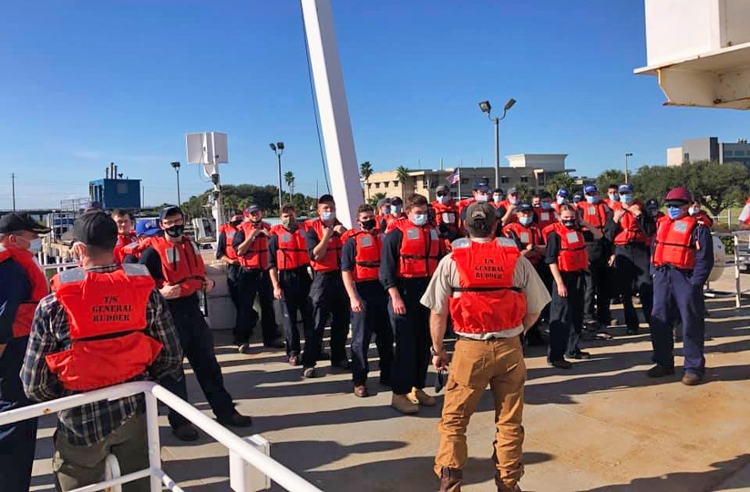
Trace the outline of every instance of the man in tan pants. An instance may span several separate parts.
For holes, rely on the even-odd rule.
[[[467,208],[466,224],[471,237],[454,241],[452,253],[441,260],[421,301],[431,312],[430,317],[433,363],[439,371],[448,368],[448,355],[442,345],[449,313],[458,339],[449,372],[441,421],[438,426],[441,439],[435,462],[435,473],[440,476],[440,492],[461,492],[462,469],[467,459],[466,428],[486,387],[490,385],[494,397],[497,429],[493,457],[497,471],[495,478],[498,492],[520,492],[517,483],[523,474],[522,449],[524,434],[522,423],[523,398],[526,373],[520,337],[523,332],[531,327],[550,298],[545,286],[528,260],[520,255],[513,240],[495,237],[497,221],[493,208],[485,203],[476,203]]]

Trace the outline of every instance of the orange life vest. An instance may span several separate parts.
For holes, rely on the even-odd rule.
[[[14,338],[21,338],[29,335],[35,311],[39,302],[47,295],[49,291],[46,277],[34,260],[34,255],[27,250],[14,247],[5,247],[0,244],[0,263],[12,259],[18,263],[25,271],[31,286],[31,296],[28,300],[23,300],[17,309],[12,327],[12,334]]]
[[[418,227],[404,217],[395,222],[394,227],[399,229],[403,235],[401,243],[398,274],[399,278],[423,278],[432,276],[438,264],[440,251],[440,240],[436,230],[429,226]]]
[[[325,273],[339,270],[343,244],[341,238],[338,234],[334,234],[330,240],[324,257],[318,260],[310,259],[310,263],[313,269],[317,272]],[[313,229],[317,235],[319,241],[323,236],[323,229],[324,225],[322,219],[318,218],[316,219],[311,219],[307,221],[307,227]],[[335,225],[339,225],[339,221],[336,221]]]
[[[121,265],[124,259],[129,253],[124,251],[125,247],[129,245],[137,242],[135,232],[132,231],[126,234],[118,234],[118,238],[113,252],[113,256],[116,264]]]
[[[445,224],[445,225],[454,230],[458,228],[458,212],[455,200],[450,200],[446,205],[438,201],[434,201],[431,205],[435,213],[435,221],[437,225]]]
[[[545,209],[541,207],[534,207],[534,211],[536,216],[536,223],[540,231],[542,231],[548,226],[557,222],[557,212],[553,209]]]
[[[600,232],[604,233],[607,217],[607,208],[606,204],[602,202],[594,203],[588,203],[584,201],[578,203],[578,209],[580,210],[584,220],[585,220],[597,228]]]
[[[636,243],[647,244],[648,242],[648,238],[641,229],[637,222],[636,218],[631,211],[625,210],[620,220],[619,224],[621,231],[614,237],[614,244],[619,246]],[[642,205],[640,209],[644,209]]]
[[[529,225],[528,227],[524,226],[517,222],[507,224],[503,229],[503,233],[508,237],[512,237],[508,234],[512,233],[518,239],[524,249],[530,244],[537,246],[541,244],[541,234],[539,228],[534,224]],[[530,256],[526,258],[533,264],[538,264],[541,259],[541,256]]]
[[[569,229],[561,223],[557,223],[552,227],[551,231],[555,232],[560,238],[560,250],[558,255],[557,264],[560,271],[567,272],[574,272],[588,270],[588,255],[584,238],[580,230],[575,230]]]
[[[693,215],[699,224],[704,226],[710,229],[713,225],[713,219],[705,212],[700,210]]]
[[[608,199],[604,199],[605,204],[613,211],[614,211],[618,210],[622,208],[622,203],[618,201],[614,201],[607,198]]]
[[[271,234],[277,235],[276,267],[279,271],[294,270],[309,265],[310,261],[306,246],[306,241],[301,228],[297,228],[293,233],[289,231],[279,224],[271,227]]]
[[[235,227],[228,223],[223,223],[219,229],[219,233],[225,233],[225,248],[224,255],[231,260],[235,260],[238,259],[237,253],[233,246],[233,242],[235,234],[239,229]]]
[[[154,237],[144,237],[123,247],[121,251],[122,258],[121,263],[128,256],[132,256],[136,259],[140,259],[142,252],[149,248],[151,245],[151,241]]]
[[[52,287],[69,320],[71,345],[69,349],[45,356],[51,371],[56,374],[64,387],[69,390],[86,391],[122,383],[142,374],[155,361],[163,345],[144,333],[147,323],[146,308],[149,296],[156,285],[144,265],[127,264],[112,273],[92,273],[79,268],[65,271],[53,278]]]
[[[187,297],[202,289],[206,277],[205,266],[197,246],[188,236],[183,236],[181,242],[173,243],[164,237],[156,237],[151,239],[151,246],[159,255],[161,262],[162,270],[165,280],[157,282],[157,287],[162,288],[165,284],[172,285],[181,285],[181,298]]]
[[[382,234],[365,231],[353,231],[347,238],[353,238],[356,244],[355,266],[353,271],[355,283],[378,280],[379,275],[380,261],[382,250]]]
[[[695,265],[695,245],[692,239],[692,233],[698,223],[695,217],[688,216],[675,220],[665,216],[658,220],[653,257],[652,259],[654,266],[659,267],[665,265],[670,265],[680,269],[691,270]]]
[[[400,220],[407,220],[405,214],[402,213],[397,217],[392,214],[390,214],[388,219],[386,220],[386,224],[387,224],[384,232],[387,233],[391,232],[396,227],[396,223]]]
[[[238,257],[241,266],[246,269],[251,270],[268,270],[269,258],[268,237],[265,235],[258,235],[250,245],[245,254]],[[243,222],[238,229],[244,232],[246,240],[255,228],[254,224],[250,222]],[[270,231],[270,225],[262,221],[259,226],[266,231]]]
[[[464,238],[453,242],[452,258],[457,267],[459,279],[459,288],[453,288],[454,293],[449,302],[451,318],[456,332],[476,334],[488,333],[514,329],[520,325],[526,313],[526,299],[521,289],[513,285],[513,277],[516,264],[520,254],[512,240],[499,238],[489,242],[481,243]]]

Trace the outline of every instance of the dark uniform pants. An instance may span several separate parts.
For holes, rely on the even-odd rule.
[[[249,341],[259,317],[254,308],[255,296],[258,295],[261,312],[260,318],[262,330],[263,345],[270,345],[278,336],[274,309],[272,299],[272,290],[268,271],[242,269],[238,285],[240,304],[240,317],[236,343],[240,345]]]
[[[614,283],[622,299],[625,317],[625,322],[628,330],[637,330],[639,326],[638,314],[633,305],[632,298],[633,286],[638,293],[642,306],[642,311],[646,322],[650,323],[653,301],[653,287],[650,272],[650,252],[647,246],[640,244],[617,246],[615,262],[615,274]]]
[[[330,316],[332,317],[330,338],[331,354],[331,360],[332,364],[347,360],[346,343],[349,328],[350,306],[342,280],[340,271],[334,271],[325,273],[315,272],[310,292],[313,309],[314,326],[312,331],[305,334],[305,351],[303,355],[303,367],[315,367],[317,359],[322,350],[322,341],[325,327]]]
[[[37,426],[37,419],[35,418],[0,427],[0,489],[4,492],[25,492],[29,490],[34,457]],[[25,395],[19,375],[23,363],[28,337],[11,339],[6,345],[3,353],[0,357],[0,412],[16,409],[31,404]]]
[[[235,324],[233,331],[234,337],[237,338],[240,325],[240,311],[239,282],[240,274],[242,270],[239,265],[228,265],[227,272],[227,282],[229,294],[236,311]]]
[[[579,351],[578,344],[583,325],[583,308],[584,282],[585,272],[560,272],[567,291],[567,298],[560,297],[557,290],[557,284],[553,280],[552,296],[550,314],[550,342],[548,352],[548,361],[556,361],[564,359],[564,355],[572,356]]]
[[[584,319],[587,321],[597,321],[601,326],[606,327],[609,323],[611,319],[610,304],[611,295],[610,288],[611,277],[610,276],[610,269],[607,263],[607,258],[600,258],[593,261],[589,264],[589,272],[584,279],[585,283],[584,300]]]
[[[352,331],[353,331],[351,347],[353,379],[355,383],[363,382],[367,379],[368,371],[368,352],[372,335],[375,334],[379,358],[380,378],[384,380],[390,380],[393,355],[393,333],[389,323],[388,314],[388,295],[378,280],[356,283],[357,291],[361,299],[362,309],[359,313],[351,312]]]
[[[389,298],[388,310],[391,323],[395,336],[395,354],[392,370],[391,386],[394,394],[403,395],[408,394],[414,387],[422,389],[426,386],[426,376],[430,360],[429,349],[431,343],[429,331],[429,310],[420,304],[420,300],[428,286],[429,278],[422,279],[400,279],[399,292],[406,307],[406,315],[399,315],[394,313],[392,303]]]
[[[691,281],[689,274],[672,268],[659,268],[654,278],[654,304],[650,322],[651,336],[654,353],[654,359],[657,364],[670,368],[674,366],[674,358],[673,354],[674,342],[672,327],[677,319],[682,319],[684,364],[685,370],[702,376],[705,370],[704,345],[705,328],[704,315],[704,300],[701,285],[694,285]]]
[[[536,270],[547,289],[551,296],[552,290],[553,278],[548,264],[541,260],[535,267]],[[541,320],[549,321],[550,311],[550,304],[547,304],[543,309],[541,314],[540,319]]]
[[[298,327],[298,310],[301,314],[305,334],[312,333],[314,328],[313,317],[313,307],[309,296],[311,285],[311,280],[307,271],[307,266],[293,270],[279,270],[279,282],[283,291],[282,312],[282,319],[287,356],[299,355],[301,351],[301,345]]]
[[[231,416],[234,412],[234,404],[231,397],[224,386],[222,373],[214,352],[213,338],[210,329],[206,323],[200,310],[196,296],[167,301],[179,336],[182,349],[213,412],[219,418],[225,418]],[[184,373],[181,368],[179,378],[170,375],[163,378],[160,383],[181,398],[188,402],[187,385]],[[174,428],[186,422],[185,418],[173,410],[169,414],[170,425]]]

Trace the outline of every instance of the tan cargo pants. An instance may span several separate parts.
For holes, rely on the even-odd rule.
[[[435,471],[439,477],[442,467],[462,469],[467,460],[466,430],[470,419],[482,395],[489,383],[493,395],[495,407],[496,436],[494,444],[494,460],[500,479],[507,488],[512,489],[524,473],[521,461],[524,432],[522,421],[524,387],[526,372],[520,337],[482,341],[461,338],[457,341],[450,367],[449,378],[446,384],[442,417],[438,425],[438,430],[441,436],[439,448],[435,461]]]

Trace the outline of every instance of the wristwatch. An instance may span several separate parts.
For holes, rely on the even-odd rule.
[[[432,345],[430,347],[430,352],[431,356],[437,356],[445,350],[443,349],[442,348],[440,352],[436,351]]]

